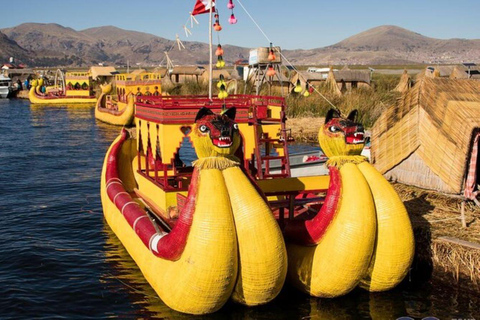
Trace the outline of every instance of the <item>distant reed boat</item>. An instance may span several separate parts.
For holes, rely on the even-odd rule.
[[[31,87],[29,93],[29,99],[31,103],[36,104],[95,104],[96,98],[93,90],[91,77],[89,72],[66,72],[64,76],[58,69],[56,76],[54,85],[47,87],[43,78],[37,79],[31,81]]]

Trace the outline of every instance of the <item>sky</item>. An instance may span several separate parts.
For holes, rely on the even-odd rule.
[[[453,38],[480,39],[480,0],[337,0],[275,0],[232,0],[235,5],[234,13],[238,21],[234,26],[229,24],[230,11],[227,7],[228,0],[217,0],[217,6],[223,31],[214,34],[214,44],[220,39],[220,43],[252,48],[260,46],[268,46],[270,42],[285,49],[308,49],[328,46],[368,29],[382,25],[395,25],[432,38],[447,39]],[[94,27],[111,25],[127,30],[145,32],[172,40],[178,35],[182,41],[193,41],[208,42],[208,14],[196,15],[199,24],[191,28],[189,14],[192,10],[196,0],[90,0],[76,1],[54,0],[18,0],[0,20],[0,29],[12,27],[28,22],[45,23],[56,23],[78,31]],[[188,28],[192,34],[186,37],[184,26]]]

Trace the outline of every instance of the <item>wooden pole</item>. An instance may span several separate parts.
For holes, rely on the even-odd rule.
[[[465,214],[465,204],[466,200],[463,200],[461,203],[461,217],[462,227],[465,228],[467,227],[466,223]]]
[[[209,18],[209,98],[211,101],[212,97],[212,84],[213,64],[212,43],[212,17],[213,11],[212,0],[209,0],[210,9]]]

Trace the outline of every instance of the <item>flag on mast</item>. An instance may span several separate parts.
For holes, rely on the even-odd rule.
[[[191,14],[192,16],[196,15],[210,12],[210,3],[212,8],[214,8],[215,4],[215,0],[197,0],[194,8]]]

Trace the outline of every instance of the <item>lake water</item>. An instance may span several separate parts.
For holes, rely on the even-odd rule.
[[[193,317],[175,312],[166,307],[150,287],[134,263],[103,219],[99,190],[100,173],[105,152],[121,129],[94,120],[94,107],[70,106],[31,106],[27,100],[0,100],[0,133],[2,138],[0,152],[0,212],[2,219],[0,226],[0,319],[104,319],[109,318],[136,319],[189,319]],[[396,289],[386,293],[370,294],[359,289],[340,299],[319,299],[308,297],[287,286],[273,302],[262,307],[248,308],[230,302],[217,313],[199,318],[208,319],[394,319],[407,315],[416,319],[432,316],[442,319],[480,319],[480,300],[478,292],[472,292],[423,278],[423,281],[406,281]],[[303,145],[295,148],[299,150],[318,148]]]

